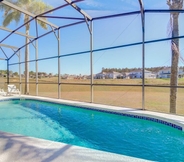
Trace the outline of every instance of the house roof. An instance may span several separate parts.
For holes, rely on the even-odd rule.
[[[129,72],[131,73],[135,73],[142,72],[142,69],[138,69],[136,70]],[[145,69],[145,71],[144,69],[145,73],[153,73],[150,71]]]
[[[160,70],[158,71],[164,71],[162,70],[166,71],[170,71],[171,69],[171,67],[164,67]]]

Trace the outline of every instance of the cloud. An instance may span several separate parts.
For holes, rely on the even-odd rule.
[[[93,7],[101,7],[102,5],[102,3],[100,3],[94,0],[86,0],[82,2],[80,2],[88,6]]]
[[[81,8],[84,9],[91,9],[91,10],[95,9],[99,9],[105,4],[95,1],[97,0],[86,0],[76,3],[75,4]],[[63,0],[43,0],[44,2],[54,7],[56,7],[60,6],[64,4],[65,4],[67,3]]]
[[[125,0],[120,0],[122,3],[130,6],[138,8],[140,6],[138,0],[137,1]]]
[[[100,3],[95,0],[86,0],[76,3],[77,5],[82,6],[80,5],[91,7],[99,7],[103,5],[103,3]],[[55,7],[58,6],[65,4],[67,3],[63,0],[43,0],[44,2]]]

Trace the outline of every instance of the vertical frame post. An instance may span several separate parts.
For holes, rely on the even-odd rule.
[[[36,96],[38,96],[38,41],[37,39],[35,43],[36,47],[36,51],[35,54],[36,62],[35,66],[36,70],[36,77],[35,75],[36,79]]]
[[[90,21],[90,68],[91,72],[90,70],[91,76],[91,84],[90,82],[91,90],[91,102],[92,104],[94,99],[93,98],[93,23],[94,22]]]
[[[7,84],[9,84],[9,59],[7,59]]]
[[[145,15],[144,8],[142,0],[139,0],[140,7],[141,13],[142,29],[142,109],[145,110]]]
[[[142,85],[143,85],[142,88],[142,107],[144,111],[145,109],[145,14],[143,11],[143,23],[144,21],[143,25],[142,29],[143,27],[142,31],[143,29],[142,38],[142,43],[143,41],[142,46],[142,74],[143,72]]]
[[[60,67],[60,29],[58,29],[58,99],[62,98],[61,97],[61,80]]]
[[[36,49],[35,53],[36,65],[35,63],[36,73],[36,77],[35,75],[36,79],[36,96],[38,96],[38,41],[36,38],[35,45],[36,46],[35,49],[36,47],[35,51]],[[37,19],[35,19],[36,29],[36,35],[38,38],[38,28]]]
[[[21,55],[19,50],[19,56],[18,54],[19,58],[19,85],[20,95],[22,92],[22,84],[20,83],[22,83],[21,70]]]

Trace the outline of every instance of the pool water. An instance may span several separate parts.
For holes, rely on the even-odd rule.
[[[155,161],[184,161],[184,132],[162,124],[150,121],[113,114],[102,112],[64,105],[34,100],[10,100],[0,102],[0,130],[3,131],[50,140],[96,149],[120,154]]]

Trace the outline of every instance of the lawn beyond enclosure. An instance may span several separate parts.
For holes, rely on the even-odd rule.
[[[100,86],[94,85],[94,103],[98,103],[110,105],[138,108],[142,108],[142,86],[141,88],[142,80],[140,79],[98,79],[94,80],[94,84],[113,84],[113,86],[100,85]],[[145,108],[149,110],[163,112],[169,112],[169,104],[170,88],[160,87],[149,87],[145,86]],[[74,100],[79,101],[90,102],[90,85],[85,85],[61,84],[61,98],[63,99]],[[54,98],[58,98],[58,92],[57,77],[53,77],[51,78],[43,78],[39,79],[39,96],[44,96]],[[177,107],[177,114],[181,114],[184,115],[184,101],[183,103],[184,95],[184,88],[178,88]],[[170,79],[145,79],[145,85],[170,85]],[[62,83],[76,83],[89,84],[90,80],[64,79],[61,80]],[[35,80],[31,78],[30,83],[30,95],[36,95],[36,87]],[[10,81],[13,85],[13,83],[19,86],[16,82],[18,81],[18,78],[11,78]],[[180,78],[178,81],[178,85],[183,86],[184,84],[184,78]],[[22,94],[24,91],[24,81],[22,81]],[[124,84],[129,86],[114,86],[117,84]],[[138,86],[131,86],[132,85],[140,85]]]

